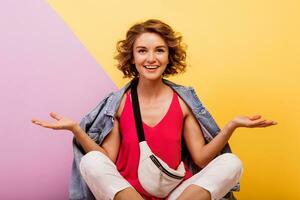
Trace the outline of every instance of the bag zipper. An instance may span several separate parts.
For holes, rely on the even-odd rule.
[[[171,177],[177,179],[181,180],[181,179],[185,177],[183,176],[178,176],[171,173],[163,167],[159,161],[154,155],[150,155],[150,158],[153,162],[162,172]]]

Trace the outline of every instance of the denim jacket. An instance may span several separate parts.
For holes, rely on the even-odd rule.
[[[130,86],[130,81],[123,88],[116,92],[108,94],[102,101],[81,120],[80,125],[83,130],[98,144],[100,145],[113,128],[114,118],[120,103],[122,97]],[[203,105],[199,98],[197,96],[195,90],[191,87],[180,86],[163,78],[163,82],[174,90],[184,101],[190,108],[200,125],[206,143],[210,142],[220,131],[220,129],[211,115]],[[74,157],[72,167],[71,178],[69,188],[69,200],[93,200],[95,199],[82,177],[81,177],[79,169],[79,164],[82,157],[85,153],[81,146],[76,141],[74,137],[73,142]],[[191,171],[195,174],[200,170],[193,162],[188,152],[183,139],[182,150],[182,160],[187,163]],[[228,143],[220,153],[230,153],[231,151]],[[232,192],[230,192],[222,199],[234,199]],[[231,191],[239,191],[239,184],[237,184]]]

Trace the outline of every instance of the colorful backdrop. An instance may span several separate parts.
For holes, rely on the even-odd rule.
[[[51,0],[47,1],[29,0],[25,1],[2,0],[0,10],[0,49],[1,129],[0,152],[1,157],[0,174],[0,198],[9,200],[22,199],[68,199],[68,184],[72,159],[71,134],[66,131],[55,131],[45,129],[32,125],[30,121],[33,117],[49,119],[49,112],[54,111],[79,121],[84,114],[91,110],[103,96],[123,86],[128,80],[122,79],[122,75],[114,66],[115,45],[118,40],[123,39],[128,28],[135,23],[151,18],[158,18],[168,23],[183,35],[188,48],[188,67],[186,73],[169,79],[181,84],[195,87],[198,95],[214,117],[221,128],[236,115],[250,115],[258,113],[279,123],[275,127],[257,129],[237,129],[230,141],[233,150],[244,162],[244,174],[241,181],[241,191],[236,195],[239,200],[295,200],[300,199],[300,160],[299,135],[300,65],[300,13],[300,2],[291,0],[283,1],[266,0],[226,1],[179,1],[163,0],[141,1],[134,0],[124,1],[117,0],[107,1]]]

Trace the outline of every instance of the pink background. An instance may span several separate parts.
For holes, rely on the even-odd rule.
[[[78,121],[97,104],[100,99],[111,91],[118,89],[95,61],[89,53],[63,21],[50,7],[45,1],[35,0],[18,1],[14,0],[1,0],[0,13],[0,57],[1,75],[0,79],[1,103],[0,121],[1,125],[0,154],[1,158],[0,173],[0,198],[5,200],[26,199],[34,199],[53,200],[68,199],[68,185],[73,155],[72,150],[72,133],[65,131],[57,131],[36,126],[31,123],[31,118],[38,118],[50,120],[49,112],[54,111]]]

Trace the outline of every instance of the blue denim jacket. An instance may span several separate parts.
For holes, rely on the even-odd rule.
[[[108,94],[98,105],[81,120],[80,125],[83,130],[99,145],[103,142],[104,138],[109,134],[112,129],[114,121],[114,117],[116,113],[123,95],[130,86],[130,81],[123,88],[116,92]],[[220,129],[211,115],[203,105],[197,96],[195,90],[191,87],[187,87],[179,85],[165,79],[162,80],[170,87],[182,98],[192,111],[197,120],[198,121],[204,136],[206,143],[210,142],[215,136],[219,133]],[[79,169],[79,164],[82,157],[85,153],[80,145],[76,141],[74,137],[73,142],[74,157],[72,167],[71,178],[69,188],[69,200],[91,200],[95,199],[82,177],[81,177]],[[194,164],[188,152],[183,139],[182,154],[182,159],[186,162],[193,173],[197,173],[200,169]],[[232,151],[227,143],[221,153],[229,153]],[[239,183],[231,190],[234,191],[239,191]],[[231,193],[227,196],[233,196]]]

